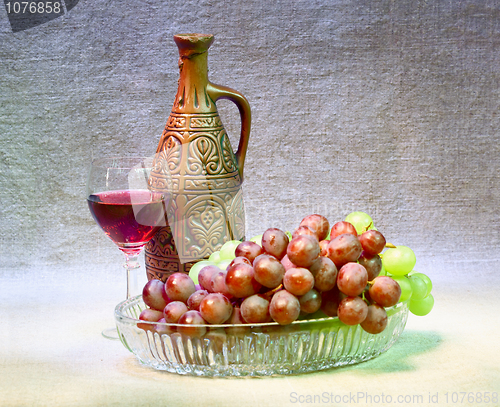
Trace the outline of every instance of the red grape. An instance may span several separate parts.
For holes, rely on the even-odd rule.
[[[378,231],[374,230],[369,230],[364,232],[359,236],[359,240],[363,248],[363,251],[369,255],[373,256],[382,252],[386,244],[386,240],[382,234]]]
[[[321,292],[328,291],[334,288],[336,284],[337,276],[337,268],[333,262],[329,258],[320,256],[310,267],[309,271],[310,270],[314,277],[315,282],[314,284],[314,288]]]
[[[169,298],[173,301],[181,301],[185,303],[188,299],[190,295],[194,293],[196,289],[195,285],[192,279],[186,274],[178,272],[169,276],[165,284],[165,291]]]
[[[206,332],[206,326],[198,326],[201,325],[206,325],[206,322],[201,315],[200,311],[190,310],[181,316],[178,323],[187,326],[179,326],[178,329],[179,332],[186,335],[195,337],[204,335]]]
[[[311,229],[307,226],[304,225],[300,226],[293,232],[292,237],[293,238],[299,235],[308,235],[313,236],[317,238],[317,234]]]
[[[211,278],[209,291],[212,293],[221,293],[229,299],[233,297],[229,292],[226,282],[227,272],[226,270],[221,270],[214,273]]]
[[[154,326],[154,331],[156,331],[159,335],[163,335],[164,334],[169,335],[175,333],[176,329],[177,328],[167,325],[165,325],[166,323],[165,319],[163,318],[157,321],[159,323]]]
[[[188,308],[192,310],[196,310],[199,311],[199,306],[201,302],[201,301],[210,293],[206,290],[201,289],[196,291],[188,298],[187,303]]]
[[[152,279],[146,283],[143,289],[142,295],[144,303],[149,307],[157,310],[162,311],[164,308],[170,301],[165,291],[164,283],[161,281],[156,279]]]
[[[321,309],[327,316],[332,317],[337,316],[337,312],[341,299],[341,295],[337,287],[336,287],[331,290],[326,292],[321,293],[322,300],[321,303]]]
[[[340,291],[345,294],[349,296],[356,296],[361,294],[365,290],[368,280],[368,274],[365,268],[361,264],[350,262],[341,267],[338,273],[337,281],[337,285]]]
[[[367,332],[373,334],[377,334],[382,332],[386,328],[388,321],[386,310],[378,304],[372,304],[368,306],[368,312],[365,320],[361,323],[361,327]]]
[[[270,314],[273,320],[279,324],[282,325],[290,324],[297,319],[300,313],[300,303],[296,296],[295,296],[286,290],[282,290],[275,293],[272,298],[270,304],[269,308]]]
[[[304,295],[299,297],[299,300],[301,311],[307,313],[313,313],[319,310],[321,306],[322,298],[321,294],[315,289],[312,289]]]
[[[180,301],[173,301],[166,305],[163,311],[164,318],[167,323],[177,323],[179,319],[182,315],[188,311],[186,304]]]
[[[252,262],[245,257],[241,256],[237,257],[235,257],[228,266],[227,269],[235,264],[243,263],[247,264],[252,265]]]
[[[148,308],[147,308],[143,310],[139,316],[139,319],[144,321],[153,322],[157,322],[161,319],[163,318],[163,312],[161,311],[156,310]],[[137,323],[137,327],[146,330],[153,330],[155,325],[151,324],[146,324]]]
[[[292,268],[287,270],[283,278],[283,284],[286,290],[295,295],[300,296],[304,295],[314,287],[314,277],[308,269],[302,268]]]
[[[248,323],[260,323],[271,322],[271,317],[269,311],[269,301],[263,297],[259,295],[252,295],[252,296],[245,298],[241,305],[240,310],[242,318]]]
[[[221,271],[222,270],[218,267],[214,265],[209,265],[204,267],[200,270],[200,271],[198,275],[198,281],[200,286],[204,289],[210,292],[210,285],[211,279],[214,273]]]
[[[338,236],[342,235],[343,234],[353,234],[351,235],[356,236],[358,235],[355,227],[351,223],[344,221],[340,221],[333,225],[333,226],[330,233],[330,240],[332,240]]]
[[[284,269],[287,270],[290,268],[294,268],[298,266],[296,265],[289,260],[288,255],[285,255],[281,260],[282,265],[286,268]]]
[[[368,311],[368,307],[364,300],[359,297],[351,297],[351,296],[343,299],[340,303],[338,309],[338,317],[341,321],[347,325],[355,325],[359,324],[364,321],[367,315]]]
[[[262,247],[265,252],[275,257],[279,260],[281,260],[287,252],[287,247],[289,243],[289,238],[284,232],[279,229],[271,228],[266,230],[263,234],[262,239]]]
[[[260,290],[261,286],[254,278],[254,270],[252,266],[244,263],[236,264],[228,268],[226,276],[226,285],[230,294],[238,298],[248,297],[256,293]]]
[[[309,227],[313,231],[314,231],[319,241],[323,240],[327,237],[330,226],[328,220],[324,216],[317,214],[313,214],[307,216],[301,221],[300,226],[305,226]]]
[[[383,307],[389,307],[394,305],[398,302],[401,295],[401,287],[395,280],[390,277],[386,276],[377,276],[373,281],[373,283],[369,289],[369,294],[371,299],[376,303]]]
[[[322,240],[319,242],[320,246],[320,256],[322,256],[326,257],[328,253],[328,247],[330,240]]]
[[[340,267],[349,262],[356,262],[358,259],[362,251],[362,247],[357,237],[351,234],[341,234],[329,242],[328,249],[328,257],[334,262],[337,267]]]
[[[248,259],[252,263],[256,257],[260,255],[263,251],[260,245],[254,242],[250,241],[244,241],[237,246],[235,250],[235,257],[244,257]]]
[[[320,251],[319,240],[315,237],[307,235],[299,235],[291,240],[287,248],[287,254],[290,261],[300,267],[307,267],[311,266],[314,261],[319,257]]]
[[[230,317],[233,310],[233,306],[227,297],[220,293],[211,293],[206,296],[200,303],[199,311],[204,320],[212,324],[222,324],[227,321]]]
[[[286,270],[282,263],[273,256],[266,254],[261,254],[255,259],[253,263],[254,273],[254,277],[257,282],[268,288],[275,288],[281,284]]]
[[[378,276],[382,268],[382,263],[381,259],[379,255],[369,256],[363,252],[362,253],[358,260],[359,264],[363,265],[367,271],[368,275],[368,281],[371,281]]]

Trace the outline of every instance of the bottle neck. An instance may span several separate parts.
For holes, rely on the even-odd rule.
[[[208,77],[208,52],[202,52],[186,57],[181,57],[179,60],[180,76],[178,89],[173,108],[173,111],[179,113],[204,113],[216,111],[215,106],[210,99],[207,93]]]

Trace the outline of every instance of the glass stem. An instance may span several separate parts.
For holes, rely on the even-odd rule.
[[[140,265],[138,261],[139,253],[133,254],[128,253],[124,253],[125,255],[125,261],[124,266],[126,270],[127,274],[127,299],[128,299],[135,295],[138,295],[138,277],[137,273],[140,268]]]

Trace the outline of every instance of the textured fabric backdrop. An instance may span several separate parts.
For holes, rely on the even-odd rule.
[[[102,154],[153,154],[173,103],[178,78],[177,49],[171,37],[176,33],[191,32],[213,33],[217,37],[209,52],[210,81],[242,91],[251,104],[253,117],[251,137],[245,167],[245,193],[247,236],[257,235],[269,226],[292,230],[305,215],[318,211],[334,222],[354,210],[368,211],[390,242],[412,246],[420,263],[428,267],[444,260],[449,267],[434,270],[444,278],[463,262],[479,261],[478,274],[500,280],[485,260],[498,258],[500,238],[500,142],[500,1],[347,0],[315,1],[208,0],[203,2],[82,0],[64,16],[28,30],[12,33],[5,10],[0,7],[0,273],[29,276],[57,265],[59,272],[105,263],[116,265],[122,256],[96,226],[89,213],[84,195],[86,176],[91,159]],[[230,102],[220,101],[220,114],[235,148],[239,135],[238,111]]]

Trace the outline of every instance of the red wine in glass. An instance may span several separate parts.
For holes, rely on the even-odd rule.
[[[111,240],[123,251],[129,254],[138,254],[165,222],[164,196],[160,193],[147,190],[115,190],[91,194],[87,199],[90,212],[97,223]]]

